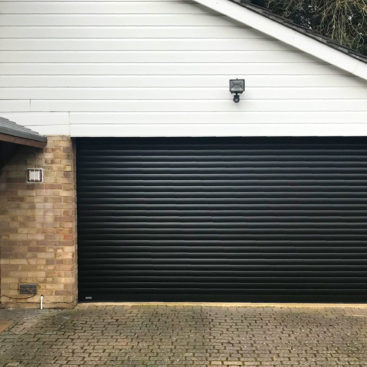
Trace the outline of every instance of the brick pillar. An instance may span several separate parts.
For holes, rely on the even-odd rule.
[[[0,246],[1,304],[6,307],[39,307],[40,295],[44,296],[45,307],[72,307],[77,302],[76,197],[75,162],[75,149],[70,137],[60,136],[48,137],[48,143],[44,150],[21,146],[16,154],[6,166],[0,170]],[[44,183],[26,183],[26,168],[44,168]],[[36,296],[29,298],[19,294],[19,283],[36,283],[38,288]]]

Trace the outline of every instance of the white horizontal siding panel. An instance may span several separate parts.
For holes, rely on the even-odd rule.
[[[228,86],[228,78],[237,76],[234,74],[230,76],[226,75],[186,75],[182,76],[176,75],[134,75],[120,76],[116,75],[112,76],[82,75],[69,75],[66,77],[62,75],[0,75],[0,87],[44,87],[107,88],[119,87],[132,88],[140,88],[145,86],[149,88],[223,88]],[[322,93],[323,89],[328,87],[349,88],[366,88],[366,83],[360,79],[349,75],[254,75],[246,76],[246,84],[247,92],[252,88],[295,88],[300,89],[313,87]],[[360,97],[364,98],[364,94]]]
[[[166,3],[170,2],[172,3],[176,3],[184,1],[187,3],[191,3],[196,4],[192,1],[188,0],[134,0],[132,1],[139,2],[143,2],[150,1],[148,2]],[[91,2],[91,0],[37,0],[37,2],[55,2],[60,3],[60,2],[64,3],[71,2],[77,2],[75,1],[82,2]],[[12,0],[12,2],[18,2],[22,3],[29,2],[33,2],[36,0]],[[2,3],[9,2],[9,0],[0,0],[0,4]],[[117,1],[129,1],[127,0],[114,0]]]
[[[299,63],[295,64],[285,63],[233,63],[229,66],[224,63],[135,63],[35,63],[2,63],[1,70],[3,75],[66,75],[144,75],[148,74],[167,75],[236,75],[262,75],[267,74],[272,75],[276,74],[293,75],[317,75],[338,74],[338,70],[325,65],[314,63]]]
[[[142,2],[130,1],[88,1],[78,2],[80,1],[68,2],[57,1],[43,2],[39,1],[25,2],[3,1],[1,4],[1,12],[4,14],[81,14],[85,15],[94,14],[194,14],[201,13],[208,14],[207,10],[199,6],[195,6],[190,2],[183,1],[172,3],[166,3],[164,7],[157,6],[157,2],[147,1]]]
[[[366,100],[295,100],[291,101],[283,100],[249,100],[243,99],[240,104],[234,104],[231,98],[227,100],[188,100],[173,101],[151,100],[131,100],[127,101],[121,100],[31,100],[31,111],[43,112],[46,111],[122,111],[131,112],[136,111],[155,112],[159,111],[168,112],[201,112],[206,111],[217,112],[224,111],[228,112],[237,111],[265,111],[269,112],[274,111],[311,111],[315,112],[320,111],[363,111],[367,112],[367,105]]]
[[[221,88],[117,88],[0,88],[0,98],[21,99],[44,99],[51,100],[55,99],[74,100],[80,98],[91,100],[195,100],[227,100],[232,98],[224,83]],[[335,99],[343,100],[354,99],[363,99],[367,105],[367,90],[364,88],[327,88],[320,89],[316,88],[257,88],[253,87],[248,89],[242,97],[245,101],[262,99],[271,100],[298,100],[302,99],[306,100]]]
[[[150,3],[154,2],[159,3],[176,3],[183,2],[195,4],[193,1],[189,0],[129,0],[131,1],[140,2],[144,2],[149,1]],[[91,2],[91,0],[37,0],[37,2],[55,2],[59,3],[76,2]],[[17,2],[24,3],[29,2],[33,2],[36,0],[12,0],[12,2]],[[9,2],[9,0],[0,0],[0,4]],[[116,1],[130,1],[128,0],[113,0]],[[98,0],[101,1],[105,1],[103,0]]]
[[[69,113],[51,113],[49,112],[45,113],[23,112],[13,112],[9,113],[3,112],[1,116],[10,120],[18,123],[36,131],[41,134],[50,135],[70,135]]]
[[[68,123],[67,125],[61,124],[63,125],[53,124],[44,125],[42,124],[31,124],[27,126],[32,130],[36,131],[41,134],[46,135],[63,135],[70,136],[71,132],[70,131],[70,126]]]
[[[2,113],[1,116],[8,119],[12,121],[16,121],[20,124],[26,126],[31,126],[40,125],[45,126],[52,125],[62,125],[69,126],[69,113],[51,112],[40,113],[32,112],[13,112],[11,113]]]
[[[264,63],[271,63],[280,62],[295,63],[299,62],[310,63],[314,63],[315,59],[310,59],[299,53],[290,51],[223,51],[219,53],[216,51],[114,51],[15,51],[0,51],[0,62],[31,62],[46,63],[55,62],[74,63],[99,62],[103,63],[118,62],[146,62],[148,59],[150,63],[155,62],[162,62],[166,63],[171,62],[187,62],[191,63],[200,62],[210,63],[215,62],[232,63],[234,59],[236,62],[251,63],[257,62]]]
[[[30,111],[30,101],[28,100],[17,100],[7,99],[3,99],[1,100],[0,101],[0,108],[1,114],[2,116],[4,112],[9,112]]]
[[[189,51],[196,50],[200,51],[207,50],[217,51],[219,47],[223,51],[263,50],[286,50],[287,47],[273,40],[261,39],[227,39],[223,40],[207,39],[182,39],[178,40],[174,39],[157,39],[151,40],[143,39],[73,39],[69,40],[59,39],[30,39],[26,40],[20,39],[0,39],[0,50],[5,50],[9,51],[14,50],[36,50],[40,51],[45,50],[82,51],[80,50],[89,51],[93,50],[100,51],[122,51],[136,51],[140,50],[149,51],[180,50]]]
[[[210,136],[274,136],[367,136],[367,124],[342,124],[338,125],[322,124],[305,124],[301,125],[285,124],[278,124],[274,125],[264,124],[214,124],[210,126]],[[153,125],[149,124],[136,125],[132,124],[128,125],[117,125],[109,126],[105,124],[90,126],[87,130],[85,125],[79,125],[75,124],[71,126],[71,136],[98,137],[165,137],[178,137],[182,136],[193,137],[199,137],[208,136],[208,124],[202,124],[179,125],[169,124]]]
[[[0,79],[0,114],[45,134],[70,134],[74,136],[229,136],[298,135],[366,135],[367,115],[367,89],[366,82],[252,29],[188,1],[180,0],[118,0],[4,1],[0,1],[0,60],[2,64]],[[245,77],[246,90],[239,104],[234,104],[228,89],[228,78]]]
[[[129,15],[111,14],[94,14],[86,16],[79,14],[55,15],[51,14],[31,15],[21,15],[17,14],[11,15],[2,15],[0,18],[0,26],[139,26],[143,27],[148,26],[218,26],[228,26],[230,23],[225,16],[207,14],[187,14],[184,16],[180,14],[133,14]]]
[[[183,125],[207,124],[209,129],[211,125],[236,124],[293,124],[298,125],[314,123],[317,124],[345,124],[346,120],[350,124],[366,123],[366,114],[363,112],[341,112],[337,111],[333,112],[328,111],[324,112],[291,112],[287,111],[271,112],[246,112],[187,112],[183,113],[161,112],[152,112],[148,113],[140,112],[124,112],[120,113],[108,112],[70,112],[70,119],[71,124],[85,125],[86,127],[103,124],[110,125],[121,125],[149,124],[156,125],[162,124],[178,126]]]
[[[75,38],[92,39],[96,39],[100,38],[107,39],[127,39],[131,38],[138,39],[168,39],[166,38],[179,39],[183,38],[196,39],[200,38],[209,39],[232,39],[236,38],[241,39],[253,38],[260,39],[265,37],[260,32],[256,32],[245,27],[236,27],[231,25],[222,27],[208,26],[175,27],[175,28],[169,26],[163,27],[155,26],[135,27],[122,25],[120,26],[80,27],[54,27],[50,26],[38,27],[34,26],[26,27],[1,27],[0,38],[10,38],[35,39],[39,38],[58,39],[71,39]]]

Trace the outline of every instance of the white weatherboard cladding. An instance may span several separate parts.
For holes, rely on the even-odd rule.
[[[76,1],[72,0],[52,1],[0,1],[0,115],[48,135],[97,136],[240,136],[367,135],[367,82],[263,34],[190,1],[171,0],[131,1]],[[234,104],[228,89],[229,78],[246,78],[246,91],[239,104]]]

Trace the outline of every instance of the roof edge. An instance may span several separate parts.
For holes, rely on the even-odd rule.
[[[347,54],[339,49],[331,46],[306,33],[284,24],[278,21],[272,17],[268,17],[261,12],[246,6],[227,0],[193,0],[197,3],[227,16],[232,19],[249,26],[257,30],[324,61],[361,78],[367,81],[367,63],[352,55]]]
[[[0,142],[4,142],[9,143],[22,145],[34,147],[39,148],[44,148],[47,144],[47,137],[45,141],[36,140],[29,138],[25,138],[12,135],[6,134],[0,132]]]
[[[18,131],[18,130],[7,127],[0,126],[0,133],[18,138],[21,138],[31,140],[38,141],[42,143],[46,143],[47,141],[47,137],[38,134],[33,132],[32,130],[26,131]]]
[[[47,143],[47,137],[43,136],[36,132],[28,128],[2,117],[0,117],[0,141],[9,142],[17,144],[28,145],[38,147],[44,147]]]
[[[355,58],[364,62],[367,62],[367,57],[350,48],[343,46],[328,38],[323,35],[306,28],[291,21],[291,20],[271,12],[270,10],[249,2],[249,0],[228,0],[240,6],[245,7],[253,11],[285,26],[303,34],[327,45]]]

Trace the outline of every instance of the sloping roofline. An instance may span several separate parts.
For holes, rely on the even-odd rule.
[[[47,143],[47,138],[32,130],[16,123],[7,119],[0,117],[0,141],[11,143],[31,146],[39,148],[43,148]]]
[[[327,43],[324,38],[315,35],[311,35],[303,29],[281,21],[275,16],[270,16],[268,12],[262,11],[258,8],[247,4],[235,2],[235,0],[194,0],[195,2],[215,11],[277,39],[287,44],[326,62],[361,78],[367,81],[367,63],[364,58],[353,54],[347,53],[346,49]]]

